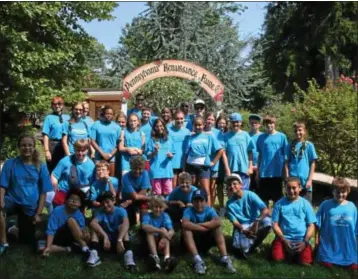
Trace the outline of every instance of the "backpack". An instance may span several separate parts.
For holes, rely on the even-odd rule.
[[[90,184],[87,184],[81,185],[79,179],[78,170],[75,163],[75,156],[73,155],[70,156],[71,164],[69,176],[69,180],[68,180],[70,188],[74,188],[79,189],[83,192],[84,192],[86,199],[89,199],[90,193]]]

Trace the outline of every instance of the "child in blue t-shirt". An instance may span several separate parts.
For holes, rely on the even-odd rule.
[[[78,189],[71,189],[68,194],[65,204],[55,208],[49,217],[46,233],[47,236],[46,241],[46,246],[42,254],[48,257],[51,253],[62,252],[71,252],[72,248],[73,242],[79,244],[83,253],[88,253],[89,251],[87,244],[89,240],[89,234],[85,227],[85,218],[80,209],[84,202],[84,195],[82,191]]]
[[[58,163],[65,155],[61,141],[62,138],[63,124],[70,119],[69,115],[63,113],[64,101],[62,97],[57,96],[51,99],[51,104],[53,113],[46,115],[44,120],[42,129],[44,150],[48,169],[50,173],[51,173]]]
[[[192,178],[190,174],[186,172],[179,173],[178,183],[179,181],[178,187],[175,187],[174,189],[166,199],[167,201],[168,207],[167,211],[172,220],[175,225],[179,224],[185,209],[192,206],[191,202],[193,193],[198,189],[192,185]]]
[[[123,175],[130,170],[130,166],[129,162],[132,156],[142,156],[145,146],[146,139],[144,133],[140,131],[140,119],[138,115],[134,113],[131,113],[128,118],[127,128],[121,131],[119,147],[119,151],[122,153],[121,158],[121,170]]]
[[[207,206],[206,202],[207,198],[206,192],[202,190],[196,190],[192,196],[192,202],[193,206],[185,209],[182,220],[182,230],[181,241],[184,242],[188,250],[193,257],[195,272],[199,274],[205,274],[207,268],[203,260],[199,254],[199,252],[207,252],[211,247],[216,245],[218,247],[221,258],[221,263],[225,265],[227,272],[232,273],[236,272],[231,260],[227,253],[225,241],[222,231],[222,227],[220,219],[215,210],[211,207]]]
[[[87,155],[89,147],[89,140],[81,139],[75,142],[74,146],[75,150],[75,154],[67,156],[62,159],[54,170],[51,175],[51,181],[53,186],[55,190],[55,195],[52,203],[56,206],[64,204],[68,191],[72,188],[79,188],[86,194],[86,198],[89,198],[90,190],[90,186],[93,181],[95,176],[94,174],[95,166],[93,162]]]
[[[260,115],[256,114],[251,114],[249,117],[249,121],[250,129],[249,134],[251,138],[251,143],[249,149],[249,157],[252,162],[252,173],[250,176],[250,190],[256,192],[258,183],[257,179],[258,175],[257,171],[258,165],[258,158],[259,154],[257,150],[257,142],[258,138],[262,133],[260,130],[262,120]]]
[[[2,229],[0,231],[0,255],[2,255],[8,247],[5,229],[7,217],[16,214],[17,216],[19,232],[19,242],[25,244],[33,244],[35,237],[36,224],[41,221],[41,215],[45,203],[46,193],[53,190],[51,183],[49,174],[46,165],[40,161],[39,154],[36,148],[36,140],[32,135],[24,135],[20,136],[17,144],[20,154],[18,157],[6,160],[1,171],[0,182],[0,225]]]
[[[273,209],[272,215],[273,229],[276,237],[272,244],[272,257],[274,261],[281,261],[285,260],[298,262],[303,265],[310,265],[313,261],[312,249],[309,242],[314,233],[316,218],[314,211],[310,203],[299,195],[301,190],[300,178],[294,177],[288,177],[286,183],[286,197],[281,198],[275,205]]]
[[[145,159],[141,156],[133,156],[130,161],[130,166],[131,170],[124,175],[122,179],[121,200],[121,206],[127,210],[130,226],[133,226],[137,224],[137,212],[140,211],[140,214],[142,215],[147,211],[148,207],[147,201],[151,198],[146,194],[151,188],[149,176],[148,172],[144,170],[145,166]]]
[[[263,242],[270,231],[271,227],[271,219],[269,216],[269,210],[265,204],[255,193],[248,190],[243,190],[243,183],[239,174],[232,174],[226,178],[226,183],[232,194],[231,198],[226,203],[228,219],[232,222],[234,228],[233,233],[233,247],[239,250],[240,253],[245,257]]]
[[[317,227],[316,242],[317,256],[316,260],[322,265],[326,267],[331,267],[334,265],[342,266],[354,270],[358,270],[358,256],[357,248],[358,226],[358,218],[357,209],[353,202],[347,201],[347,197],[351,189],[349,184],[345,178],[337,177],[332,181],[333,198],[322,202],[317,213]]]
[[[184,125],[185,118],[184,117],[184,113],[181,111],[176,111],[174,115],[174,125],[168,129],[170,137],[171,137],[174,144],[174,156],[172,160],[173,171],[174,175],[173,180],[173,187],[176,187],[178,181],[178,177],[179,173],[183,171],[183,166],[184,152],[186,148],[187,141],[191,133]]]
[[[173,188],[172,184],[173,172],[172,159],[174,155],[174,148],[172,138],[168,135],[168,131],[163,120],[159,118],[155,120],[153,126],[152,137],[148,140],[148,145],[146,150],[146,154],[150,162],[150,170],[149,172],[151,180],[152,188],[152,195],[161,195],[165,196],[169,195]]]
[[[69,121],[64,122],[62,134],[62,142],[65,154],[67,156],[74,154],[75,150],[74,149],[74,144],[77,140],[81,139],[85,139],[89,141],[90,135],[90,129],[86,122],[82,121],[83,109],[83,103],[76,103],[72,108],[71,117]]]
[[[250,186],[250,175],[252,172],[252,162],[249,158],[249,148],[251,141],[249,134],[245,131],[241,130],[241,127],[243,119],[240,113],[234,113],[230,116],[231,126],[231,131],[227,132],[224,137],[225,147],[225,153],[227,157],[228,167],[231,173],[235,173],[239,174],[243,182],[243,189],[248,190]]]
[[[282,178],[284,174],[284,160],[287,143],[287,138],[283,133],[276,131],[276,118],[272,116],[266,116],[263,120],[263,124],[265,128],[265,132],[258,137],[256,147],[259,154],[258,159],[258,166],[257,170],[259,181],[258,194],[264,202],[268,202],[270,199],[276,202],[282,197]]]
[[[90,135],[92,145],[96,151],[95,158],[97,160],[104,160],[109,162],[110,166],[110,175],[114,177],[115,171],[115,155],[117,152],[117,148],[120,135],[121,129],[118,124],[112,121],[113,117],[113,109],[109,106],[105,106],[103,109],[103,118],[97,121],[92,125]]]
[[[121,161],[121,153],[117,147],[117,151],[115,157],[115,175],[120,181],[122,180]],[[120,126],[121,130],[121,131],[125,129],[127,124],[127,120],[126,115],[122,112],[120,112],[116,117],[116,123]]]
[[[219,142],[213,134],[205,133],[204,128],[204,119],[201,117],[196,117],[194,121],[194,134],[191,135],[188,140],[188,144],[186,149],[184,162],[186,171],[190,173],[193,177],[193,184],[196,185],[200,182],[201,188],[205,190],[207,194],[208,198],[208,205],[211,206],[212,204],[210,192],[210,173],[211,169],[218,161],[221,157],[224,150]]]
[[[302,190],[300,195],[307,199],[312,204],[312,181],[315,170],[316,162],[318,158],[313,143],[306,140],[306,127],[304,123],[299,122],[294,124],[294,126],[296,137],[290,145],[287,145],[285,155],[285,167],[286,177],[292,176],[299,177],[302,186]]]
[[[109,176],[109,163],[105,161],[98,161],[95,166],[96,168],[96,180],[91,184],[90,193],[90,199],[92,202],[92,206],[96,208],[97,207],[101,205],[99,201],[97,201],[98,197],[103,193],[108,191],[112,193],[113,198],[119,197],[118,192],[119,194],[118,187],[118,179],[115,177]]]
[[[172,222],[168,214],[164,212],[166,205],[164,201],[158,198],[154,197],[150,201],[149,207],[152,212],[145,214],[142,218],[142,229],[143,241],[148,248],[149,252],[149,258],[152,265],[153,269],[159,270],[163,269],[157,252],[160,252],[164,254],[164,264],[163,268],[167,272],[172,272],[176,265],[176,261],[175,258],[171,257],[170,246],[171,241],[174,233]]]
[[[128,233],[129,227],[129,223],[126,210],[120,207],[115,207],[115,200],[111,192],[108,191],[101,194],[98,199],[101,204],[101,210],[96,211],[95,215],[90,224],[93,231],[91,235],[90,254],[87,263],[88,266],[93,267],[99,265],[101,262],[99,255],[99,250],[103,249],[105,251],[114,251],[119,254],[124,254],[124,264],[127,269],[132,270],[136,267],[133,257],[133,254]]]

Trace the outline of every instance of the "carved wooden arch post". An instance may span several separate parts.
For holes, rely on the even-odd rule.
[[[224,86],[220,80],[214,75],[205,69],[193,63],[179,60],[159,60],[148,64],[146,64],[136,69],[124,78],[123,83],[123,97],[127,99],[131,98],[136,90],[148,82],[157,78],[164,77],[177,77],[198,82],[199,86],[203,88],[219,106],[222,102],[224,90]]]

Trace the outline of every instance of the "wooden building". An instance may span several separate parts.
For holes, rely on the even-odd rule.
[[[101,108],[105,105],[110,105],[114,110],[114,114],[117,115],[122,109],[122,92],[117,89],[111,89],[85,88],[81,90],[83,90],[88,96],[86,99],[87,102],[89,102],[90,110],[90,114],[91,118],[95,120],[98,119],[99,113]]]

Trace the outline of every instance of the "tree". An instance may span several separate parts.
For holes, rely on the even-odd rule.
[[[14,104],[18,110],[29,112],[43,111],[48,108],[50,96],[63,95],[67,102],[81,98],[80,88],[82,79],[88,75],[90,69],[87,63],[88,58],[98,45],[94,38],[88,35],[79,23],[80,19],[87,22],[94,19],[103,20],[108,20],[112,18],[110,14],[117,4],[110,2],[7,2],[0,5],[0,101],[2,105],[9,104]]]
[[[308,2],[273,2],[268,4],[261,43],[263,50],[264,69],[277,92],[284,92],[286,99],[292,100],[292,94],[295,90],[294,85],[295,81],[303,90],[309,87],[308,80],[315,78],[320,86],[324,86],[328,78],[336,80],[339,73],[355,75],[358,73],[358,26],[357,22],[358,2],[322,2],[318,3]]]
[[[245,60],[240,57],[240,53],[246,43],[239,39],[237,26],[234,26],[229,15],[233,13],[240,13],[245,9],[240,5],[233,3],[205,2],[149,2],[147,11],[133,20],[131,24],[126,26],[120,39],[118,48],[112,51],[109,62],[113,69],[109,74],[113,76],[124,76],[136,67],[160,59],[177,59],[190,61],[207,69],[216,75],[225,85],[224,104],[230,111],[242,105],[242,101],[249,98],[251,82],[246,71]],[[197,95],[206,96],[198,85],[193,85]]]

